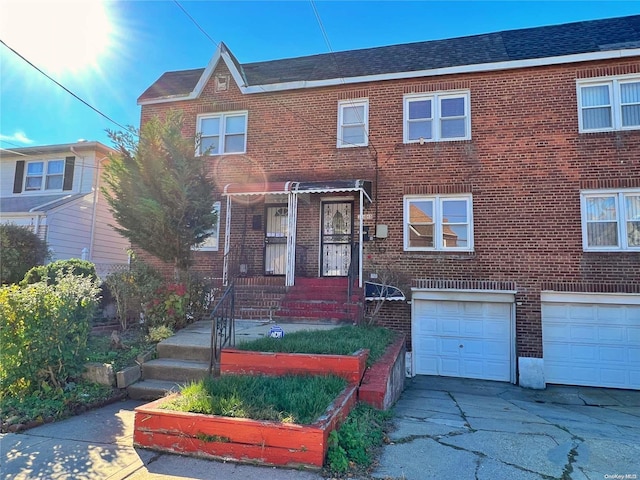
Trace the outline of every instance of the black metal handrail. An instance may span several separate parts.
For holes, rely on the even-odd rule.
[[[212,322],[209,370],[209,376],[213,374],[214,363],[219,363],[221,351],[225,346],[235,346],[235,340],[234,307],[235,303],[235,286],[233,281],[227,288],[222,296],[210,314]]]
[[[351,300],[353,285],[355,280],[358,276],[359,272],[359,243],[356,242],[351,245],[351,256],[349,268],[348,273],[348,280],[347,301],[350,302]]]

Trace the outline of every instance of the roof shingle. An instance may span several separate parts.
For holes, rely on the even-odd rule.
[[[340,78],[347,78],[421,71],[443,68],[555,57],[640,47],[640,15],[506,31],[441,40],[429,41],[314,55],[302,57],[241,64],[231,55],[232,60],[245,79],[248,86],[262,86],[290,82],[317,81]],[[165,73],[139,97],[139,101],[187,95],[193,91],[205,68]]]

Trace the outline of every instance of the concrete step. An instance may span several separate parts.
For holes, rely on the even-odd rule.
[[[158,380],[178,382],[183,384],[202,379],[208,376],[209,370],[209,361],[205,362],[189,360],[183,360],[167,358],[159,358],[142,364],[142,376],[144,380]]]
[[[210,339],[207,339],[207,345],[197,344],[193,344],[188,341],[173,342],[168,340],[158,343],[156,349],[158,358],[175,359],[205,362],[209,362],[211,354],[210,343]]]
[[[158,380],[143,380],[145,381],[140,381],[127,387],[127,393],[129,398],[137,400],[155,400],[164,396],[172,392],[179,392],[181,384],[175,382]]]

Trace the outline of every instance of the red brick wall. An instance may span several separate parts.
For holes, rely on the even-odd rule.
[[[576,79],[603,75],[640,72],[640,63],[631,61],[610,61],[373,83],[273,93],[242,95],[232,81],[229,91],[215,93],[212,80],[197,101],[142,106],[142,122],[173,107],[185,111],[185,135],[195,135],[197,113],[243,109],[249,110],[247,154],[210,157],[210,170],[220,188],[229,182],[362,178],[374,181],[375,202],[364,211],[374,219],[364,222],[373,229],[376,223],[389,225],[388,238],[366,243],[366,257],[370,255],[377,264],[388,264],[416,279],[476,280],[513,282],[517,290],[517,347],[519,356],[542,356],[540,290],[551,281],[558,289],[580,285],[587,291],[622,291],[629,284],[639,285],[640,253],[595,253],[582,251],[580,208],[580,188],[640,187],[640,131],[587,134],[578,134],[576,99]],[[414,193],[453,193],[472,193],[473,201],[475,251],[471,253],[403,252],[403,195]],[[403,145],[402,140],[403,94],[467,88],[471,93],[472,140]],[[370,147],[336,149],[337,105],[342,98],[369,98]],[[319,196],[313,194],[309,205],[300,204],[298,242],[317,248]],[[410,310],[407,305],[390,305],[384,309],[383,322],[404,331],[410,340]],[[221,274],[225,200],[223,204],[219,253],[198,253],[201,263]],[[247,230],[246,245],[252,245],[252,265],[258,270],[263,233]],[[241,228],[242,212],[234,206],[232,244]],[[307,255],[317,260],[317,249]],[[227,72],[222,64],[217,73]]]

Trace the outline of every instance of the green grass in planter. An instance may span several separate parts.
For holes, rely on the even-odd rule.
[[[260,420],[266,420],[300,424],[310,424],[317,420],[344,389],[347,383],[344,379],[334,376],[307,376],[293,375],[277,377],[234,375],[226,375],[213,379],[209,378],[189,384],[181,389],[181,395],[162,404],[159,408],[187,412]]]
[[[237,349],[248,351],[259,351],[264,352],[318,354],[333,355],[351,355],[363,348],[369,349],[370,353],[367,362],[367,366],[371,366],[383,355],[387,347],[392,343],[396,336],[394,331],[381,327],[357,326],[350,325],[326,330],[306,330],[289,333],[285,332],[285,336],[281,338],[266,337],[237,345]]]

